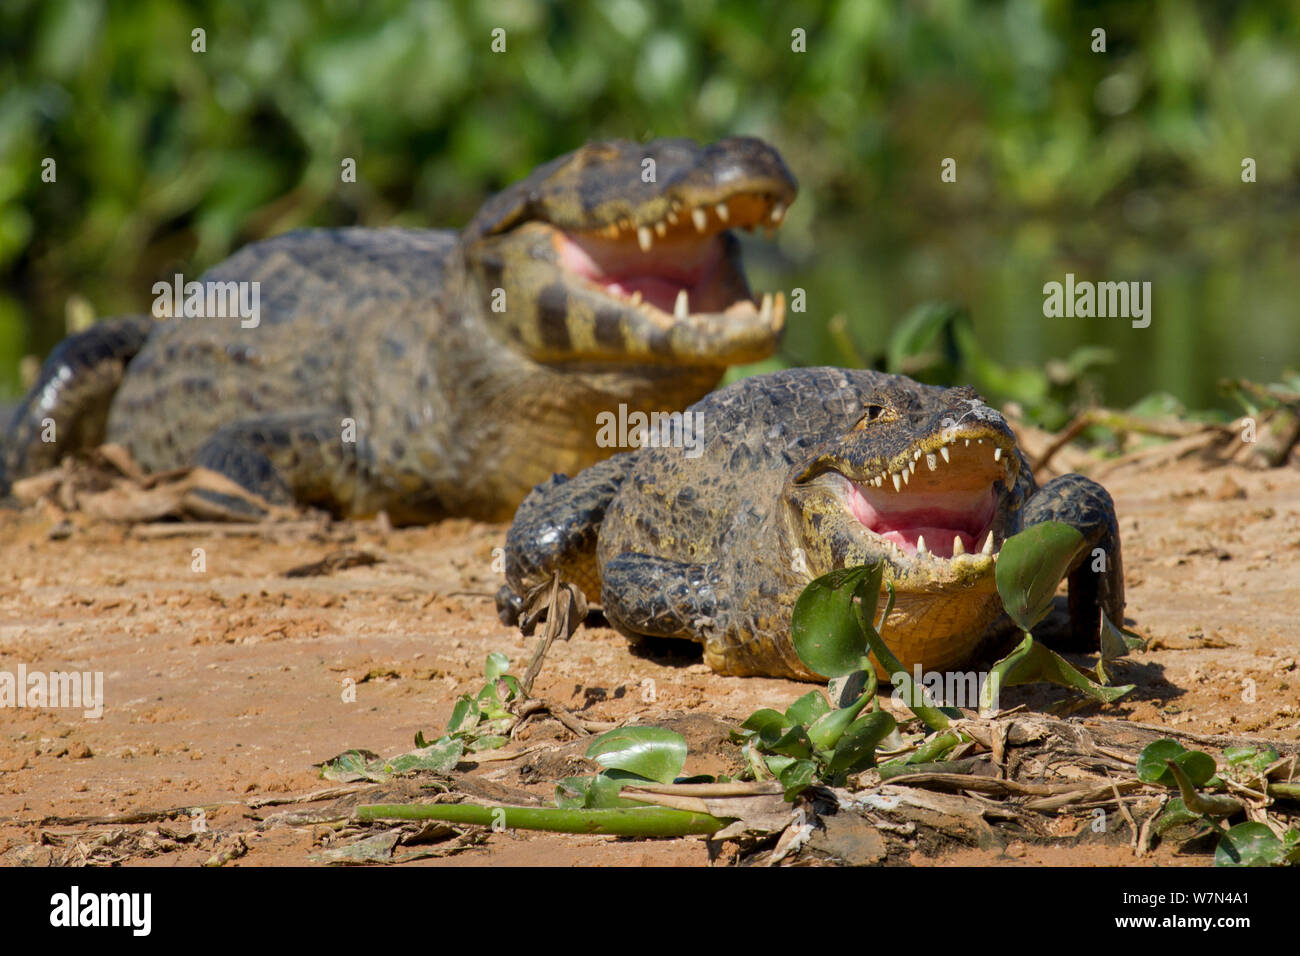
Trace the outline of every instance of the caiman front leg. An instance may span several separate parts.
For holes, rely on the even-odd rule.
[[[700,629],[712,626],[719,614],[718,576],[716,566],[709,564],[687,564],[655,556],[629,552],[620,555],[607,563],[604,569],[605,592],[604,608],[607,619],[619,630],[632,635],[699,640]]]
[[[602,595],[601,579],[596,562],[597,534],[606,510],[630,470],[635,452],[616,455],[587,469],[573,479],[558,474],[534,488],[520,506],[507,535],[505,554],[506,583],[497,593],[498,616],[506,625],[520,624],[526,597],[537,587],[548,582],[557,571],[562,581],[579,587],[589,602],[600,602]]]
[[[717,673],[736,676],[762,675],[809,679],[814,677],[800,661],[789,639],[789,618],[787,612],[742,607],[729,609],[729,603],[738,597],[722,583],[733,575],[720,563],[688,563],[627,551],[604,564],[604,613],[611,625],[630,638],[659,637],[695,641],[703,646],[704,662]]]
[[[261,416],[236,421],[216,431],[196,452],[191,463],[213,470],[273,504],[291,506],[295,501],[322,506],[337,513],[348,513],[357,495],[357,445],[344,441],[339,415],[321,412],[302,412]],[[240,499],[205,489],[202,497],[234,517],[260,518],[259,509]]]
[[[1068,572],[1068,602],[1071,628],[1069,643],[1063,650],[1086,651],[1100,647],[1100,611],[1104,612],[1117,627],[1122,625],[1125,603],[1120,536],[1114,505],[1110,495],[1100,484],[1078,474],[1067,474],[1051,480],[1030,497],[1023,508],[1023,527],[1049,521],[1063,522],[1079,530],[1084,536],[1085,546]]]

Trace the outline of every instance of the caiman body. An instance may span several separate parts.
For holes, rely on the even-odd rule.
[[[941,388],[874,371],[807,367],[743,379],[687,409],[704,432],[698,448],[644,447],[609,458],[572,479],[556,476],[534,490],[520,508],[506,540],[506,582],[497,599],[503,621],[534,620],[525,606],[556,574],[602,606],[607,621],[625,634],[688,639],[703,644],[705,662],[725,674],[815,677],[800,662],[789,639],[792,605],[808,582],[832,570],[884,561],[884,582],[893,584],[897,600],[881,634],[907,670],[945,671],[967,659],[1003,613],[994,574],[1001,543],[1027,525],[1060,520],[1081,530],[1088,546],[1068,574],[1072,645],[1095,645],[1102,610],[1118,625],[1123,619],[1124,597],[1119,532],[1112,501],[1102,486],[1073,473],[1038,487],[1006,421],[970,388]]]
[[[780,295],[755,302],[744,276],[733,227],[778,226],[797,188],[776,151],[759,140],[740,138],[702,147],[685,140],[593,143],[549,163],[488,201],[464,231],[359,228],[299,231],[251,245],[203,275],[202,284],[258,283],[256,321],[211,316],[131,317],[104,322],[60,344],[15,415],[0,453],[0,487],[57,463],[68,450],[105,441],[122,444],[150,472],[194,464],[214,469],[275,504],[299,501],[353,517],[385,511],[397,522],[416,522],[457,515],[507,520],[531,487],[554,473],[576,473],[615,451],[598,443],[597,415],[620,407],[645,411],[679,409],[709,392],[729,365],[757,360],[773,352],[785,317]]]

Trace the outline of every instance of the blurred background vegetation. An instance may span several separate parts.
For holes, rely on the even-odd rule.
[[[789,4],[775,0],[593,0],[585,3],[310,0],[4,0],[0,27],[0,399],[19,393],[21,356],[47,354],[73,320],[148,308],[155,279],[202,271],[243,244],[297,227],[351,224],[460,227],[486,197],[544,160],[598,137],[761,135],[779,147],[801,183],[801,196],[774,242],[752,240],[746,253],[755,289],[806,288],[808,312],[792,316],[780,364],[877,364],[938,380],[973,381],[993,399],[1015,399],[1049,427],[1090,400],[1122,407],[1161,392],[1163,407],[1231,408],[1214,383],[1226,375],[1275,380],[1299,352],[1300,5],[1291,0],[1247,3],[916,0]],[[1042,286],[1069,271],[1080,279],[1153,282],[1153,323],[1140,331],[1122,319],[1045,319]],[[358,183],[340,183],[340,158],[357,159]],[[940,182],[942,158],[957,159],[957,183]],[[491,53],[490,32],[507,29],[507,53]],[[1258,183],[1241,182],[1242,158],[1256,159]],[[40,181],[43,158],[57,160],[57,183]],[[193,28],[206,29],[206,53],[190,52]],[[793,29],[806,30],[807,53],[791,52]],[[1094,28],[1105,28],[1107,53],[1091,52]]]

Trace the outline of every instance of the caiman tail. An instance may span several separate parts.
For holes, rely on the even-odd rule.
[[[38,379],[9,420],[0,449],[0,495],[7,495],[14,481],[57,465],[62,457],[78,449],[95,446],[103,442],[109,406],[130,360],[139,352],[155,322],[147,315],[135,315],[102,322],[61,342],[44,363]]]

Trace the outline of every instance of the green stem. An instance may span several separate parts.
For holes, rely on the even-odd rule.
[[[903,760],[892,761],[879,767],[879,772],[882,782],[900,776],[925,773],[948,773],[971,774],[975,765],[974,757],[956,761],[944,761],[913,763]]]
[[[364,821],[385,820],[438,820],[447,822],[540,831],[651,837],[666,837],[713,833],[725,826],[727,821],[706,814],[661,807],[594,809],[561,809],[555,808],[497,807],[469,804],[397,804],[393,805],[365,805],[357,809],[357,818]]]
[[[863,660],[862,666],[864,670],[873,671],[872,656],[880,663],[891,680],[899,683],[906,706],[932,730],[943,730],[947,728],[950,716],[959,717],[962,712],[945,708],[937,708],[927,703],[924,688],[916,685],[907,674],[897,657],[892,653],[879,634],[876,624],[864,616],[860,600],[852,606],[868,645],[869,653]],[[889,583],[887,587],[887,605],[879,620],[882,626],[893,607],[895,596],[893,584]]]
[[[1300,783],[1270,783],[1266,786],[1268,795],[1273,797],[1300,801]]]
[[[916,765],[934,762],[959,744],[970,740],[968,736],[959,732],[951,731],[939,734],[923,744],[908,757],[894,760],[880,766],[881,778],[885,779],[907,773],[921,772],[916,769]]]

